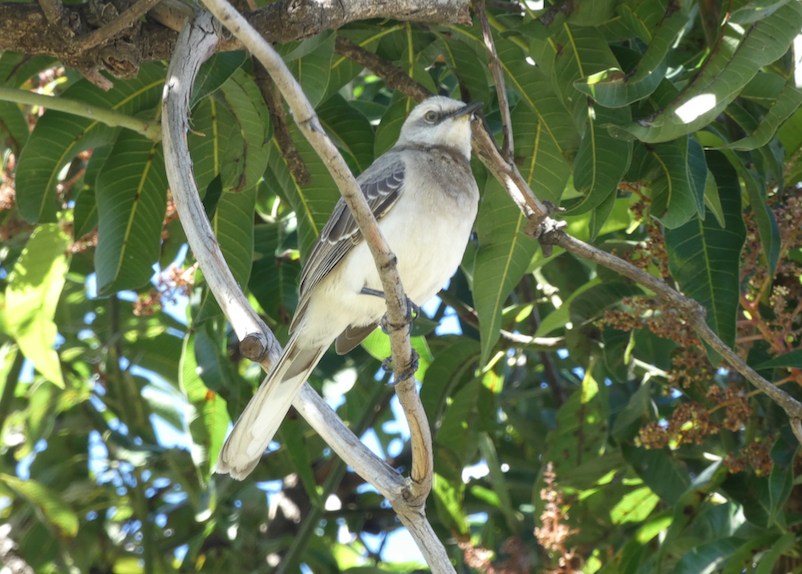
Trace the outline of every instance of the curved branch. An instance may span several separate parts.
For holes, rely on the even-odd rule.
[[[240,340],[245,337],[263,347],[259,361],[266,373],[280,353],[280,347],[272,334],[251,309],[226,265],[198,196],[186,139],[187,117],[191,86],[201,63],[211,55],[220,36],[219,24],[208,13],[202,13],[184,27],[168,71],[164,91],[163,116],[166,171],[176,205],[190,245],[212,290]],[[367,479],[388,499],[423,551],[434,573],[454,573],[448,555],[425,518],[423,502],[419,497],[417,485],[405,479],[363,445],[315,391],[305,383],[293,403],[295,407],[333,450],[359,474]],[[320,128],[315,115],[303,116],[297,110],[296,115],[297,122],[309,129]],[[408,346],[409,325],[402,322],[403,327],[393,338],[405,337]],[[397,365],[403,365],[396,356],[398,345],[393,339],[394,356]],[[401,305],[397,301],[394,315],[402,315]],[[426,464],[431,472],[432,462],[430,449]],[[423,414],[423,434],[429,434]],[[358,189],[351,189],[364,201],[364,197]],[[287,97],[288,101],[297,105],[296,99]],[[388,289],[387,294],[398,296],[396,292]],[[382,278],[386,279],[389,273],[381,271]],[[320,137],[320,131],[314,130],[315,138]],[[353,179],[345,165],[345,173]]]

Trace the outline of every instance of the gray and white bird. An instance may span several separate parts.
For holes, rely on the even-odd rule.
[[[397,261],[398,272],[407,295],[412,302],[422,304],[432,298],[456,270],[462,259],[477,212],[479,192],[470,168],[471,142],[470,118],[481,102],[467,104],[444,97],[436,96],[423,101],[410,114],[403,125],[397,143],[361,174],[357,180]],[[341,198],[312,249],[301,276],[298,307],[290,327],[292,335],[281,356],[243,412],[221,450],[215,471],[242,480],[253,470],[277,431],[300,387],[336,338],[336,352],[343,354],[354,348],[374,330],[386,311],[385,300],[362,291],[381,291],[382,285],[372,256],[347,205]]]

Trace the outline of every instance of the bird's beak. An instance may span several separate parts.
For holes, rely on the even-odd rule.
[[[455,119],[463,116],[472,114],[472,113],[483,106],[483,102],[479,101],[475,101],[465,105],[464,107],[452,113],[450,116],[451,119]]]

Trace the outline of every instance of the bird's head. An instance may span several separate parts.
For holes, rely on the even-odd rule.
[[[412,110],[402,127],[397,145],[430,146],[446,146],[457,150],[470,160],[471,148],[471,130],[470,119],[474,111],[482,106],[482,102],[473,102],[468,104],[442,96],[435,96],[425,100]]]

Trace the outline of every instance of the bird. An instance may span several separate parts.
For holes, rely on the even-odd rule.
[[[479,190],[471,170],[471,118],[482,102],[465,103],[443,96],[433,96],[414,107],[402,126],[397,142],[357,177],[357,181],[397,262],[397,269],[408,299],[413,303],[422,304],[431,299],[454,273],[462,260],[478,210]],[[301,274],[299,289],[299,303],[290,326],[291,337],[279,358],[243,411],[220,451],[214,471],[242,481],[252,472],[277,431],[300,387],[333,343],[338,354],[345,354],[360,344],[379,324],[386,311],[380,278],[370,251],[349,208],[341,197],[313,246]]]

